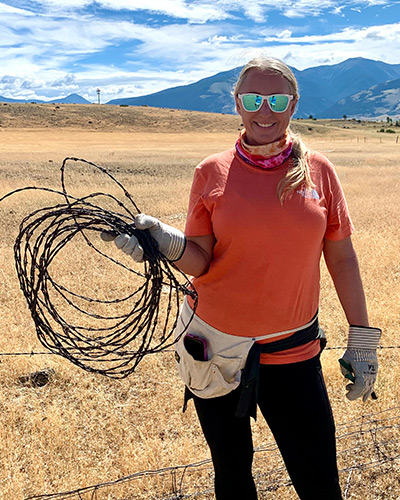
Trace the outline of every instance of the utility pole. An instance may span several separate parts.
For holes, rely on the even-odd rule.
[[[96,91],[97,92],[98,100],[98,104],[100,104],[100,95],[101,91],[98,87]]]

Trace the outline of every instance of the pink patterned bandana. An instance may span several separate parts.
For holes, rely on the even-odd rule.
[[[246,137],[245,132],[245,128],[240,133],[240,134],[235,146],[238,154],[243,160],[252,165],[265,169],[271,169],[279,166],[286,161],[292,151],[292,140],[290,135],[287,131],[284,137],[278,141],[268,144],[256,146],[248,145],[245,141]]]

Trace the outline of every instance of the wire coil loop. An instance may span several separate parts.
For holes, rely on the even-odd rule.
[[[14,194],[29,190],[41,190],[62,196],[62,203],[36,210],[22,220],[14,246],[14,258],[21,289],[27,302],[41,344],[53,353],[58,354],[85,370],[98,373],[113,378],[123,378],[131,374],[145,355],[165,350],[174,343],[173,332],[176,325],[183,296],[190,295],[193,299],[195,312],[197,304],[197,294],[186,275],[180,271],[158,251],[157,245],[148,232],[136,229],[133,222],[135,217],[140,211],[130,194],[106,169],[86,160],[68,156],[63,161],[61,168],[61,191],[43,187],[25,187],[6,194],[0,201]],[[78,239],[85,242],[95,253],[100,260],[104,259],[124,272],[132,273],[134,288],[128,295],[114,299],[105,299],[71,290],[56,275],[57,264],[67,248],[72,248]],[[116,196],[98,192],[77,199],[66,191],[65,171],[69,162],[81,162],[96,168],[109,177],[123,191],[124,202]],[[101,249],[100,235],[103,231],[135,235],[143,248],[146,259],[140,271],[111,256]],[[104,207],[104,200],[116,204],[119,208],[118,212]],[[93,282],[92,291],[99,292]],[[73,322],[69,317],[72,313]]]

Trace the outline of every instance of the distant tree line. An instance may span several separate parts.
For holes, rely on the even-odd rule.
[[[400,119],[398,119],[394,122],[392,118],[388,116],[387,115],[386,121],[388,125],[393,125],[397,127],[400,127]],[[310,114],[308,118],[310,120],[318,120],[314,116]],[[350,120],[359,122],[360,124],[362,121],[363,120],[353,118]],[[347,120],[347,116],[345,113],[343,116],[343,120]],[[385,132],[385,130],[385,129],[381,129],[380,132]],[[389,129],[386,130],[388,133],[390,129]]]

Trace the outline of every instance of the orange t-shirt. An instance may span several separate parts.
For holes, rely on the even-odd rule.
[[[196,167],[191,191],[185,233],[188,237],[213,234],[216,240],[209,269],[202,275],[191,280],[199,295],[197,314],[204,322],[228,334],[254,337],[297,328],[309,322],[318,309],[320,286],[320,262],[324,239],[339,240],[349,236],[353,229],[341,186],[332,164],[320,153],[309,154],[310,173],[315,186],[312,190],[298,189],[282,205],[277,196],[277,185],[291,165],[291,159],[271,170],[264,169],[247,164],[231,149],[207,158]],[[262,354],[261,362],[279,364],[307,360],[319,352],[319,341],[313,341],[299,347],[273,354]]]

